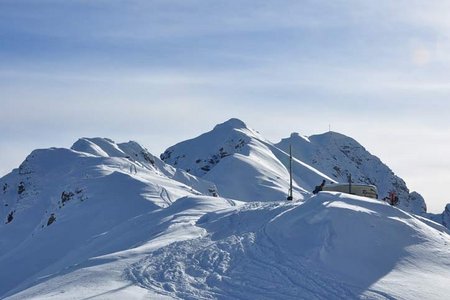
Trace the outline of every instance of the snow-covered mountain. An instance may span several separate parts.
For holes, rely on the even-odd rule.
[[[0,295],[23,281],[36,272],[51,267],[62,259],[70,261],[79,259],[78,247],[83,247],[86,242],[120,225],[131,218],[168,206],[177,199],[184,196],[201,195],[208,195],[215,192],[214,185],[165,164],[135,142],[116,144],[112,140],[96,138],[94,139],[81,139],[75,143],[71,149],[46,149],[33,151],[19,167],[1,179],[0,184],[3,188],[0,194],[0,218],[6,222],[0,225],[0,264],[4,270],[12,270],[0,273]],[[36,253],[40,253],[37,261]],[[51,251],[52,247],[58,251]]]
[[[380,200],[384,198],[392,191],[398,195],[399,199],[398,207],[406,211],[432,219],[450,228],[450,222],[446,222],[450,216],[447,210],[438,215],[428,214],[425,200],[419,193],[409,190],[404,180],[399,177],[377,157],[373,155],[354,139],[335,132],[329,132],[308,137],[295,133],[275,144],[269,141],[256,131],[248,127],[242,120],[232,119],[218,125],[214,129],[195,138],[182,142],[170,147],[160,156],[163,161],[175,167],[183,169],[189,173],[215,183],[221,195],[243,201],[252,201],[256,199],[270,201],[285,199],[287,194],[289,180],[288,173],[288,158],[289,146],[292,146],[293,164],[293,194],[295,199],[302,199],[323,179],[332,182],[346,183],[351,173],[353,183],[364,183],[377,185]]]
[[[231,119],[223,123],[215,126],[213,130],[193,139],[182,142],[167,149],[160,157],[163,161],[177,168],[181,168],[194,175],[215,183],[218,189],[219,194],[225,197],[246,201],[278,201],[286,199],[289,186],[289,173],[288,169],[289,155],[285,152],[276,147],[257,132],[247,127],[245,123],[237,119]],[[324,179],[330,181],[334,180],[316,169],[298,159],[293,159],[293,195],[295,199],[301,199],[318,184]]]
[[[288,158],[289,148],[291,144],[294,161],[293,167],[294,179],[294,198],[301,199],[324,179],[330,182],[347,182],[348,175],[352,175],[353,182],[373,184],[378,187],[380,199],[386,197],[390,191],[395,191],[399,197],[399,207],[407,211],[417,214],[425,214],[427,205],[421,195],[415,192],[410,193],[404,181],[394,174],[392,170],[353,139],[344,135],[332,132],[309,137],[303,137],[296,133],[276,144],[271,143],[257,132],[247,127],[245,123],[237,119],[232,119],[216,126],[213,130],[193,139],[182,142],[167,149],[160,157],[163,161],[175,167],[183,169],[192,174],[216,183],[220,194],[224,196],[245,201],[251,201],[255,199],[280,200],[286,198],[289,180],[288,169]]]
[[[444,299],[450,292],[450,231],[437,223],[450,224],[450,207],[441,215],[432,216],[435,222],[408,212],[378,200],[326,191],[313,196],[308,192],[324,178],[328,181],[343,180],[333,172],[333,159],[328,163],[312,163],[317,148],[324,152],[319,157],[328,161],[324,146],[310,145],[299,153],[294,149],[294,199],[303,201],[285,201],[288,181],[288,155],[282,145],[275,145],[237,119],[233,119],[215,127],[211,132],[169,148],[162,156],[171,166],[153,155],[136,142],[118,144],[105,138],[81,138],[70,149],[54,148],[33,151],[19,167],[0,179],[0,240],[0,299],[378,299]],[[373,162],[374,169],[389,172],[364,151],[355,149],[349,157]],[[345,170],[356,172],[364,167],[357,168],[342,158],[348,165]],[[361,176],[377,178],[368,169]]]
[[[283,139],[275,145],[286,152],[291,144],[293,156],[301,160],[333,178],[339,182],[348,182],[348,176],[351,175],[353,182],[372,184],[377,186],[380,200],[388,196],[389,192],[395,191],[399,198],[398,206],[404,210],[417,214],[422,214],[426,213],[426,205],[422,196],[416,192],[411,193],[402,179],[395,175],[393,171],[378,158],[370,153],[361,145],[353,139],[344,135],[333,132],[328,132],[323,134],[307,137],[294,133],[288,138]]]

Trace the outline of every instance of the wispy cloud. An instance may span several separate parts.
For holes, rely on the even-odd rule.
[[[240,117],[274,141],[294,131],[310,134],[332,128],[355,137],[398,169],[407,178],[416,178],[413,172],[409,173],[403,149],[414,146],[414,134],[419,133],[421,137],[411,152],[431,166],[428,172],[443,174],[446,169],[436,167],[435,161],[440,161],[444,167],[449,160],[441,151],[431,155],[429,144],[446,150],[449,140],[434,138],[433,133],[448,136],[450,105],[450,22],[447,16],[449,1],[358,1],[354,0],[322,1],[249,1],[154,0],[150,1],[69,0],[17,1],[5,0],[0,2],[0,150],[0,172],[17,165],[32,148],[58,145],[69,146],[78,136],[93,135],[109,136],[115,139],[137,139],[147,145],[155,154],[174,143],[200,133],[229,117]],[[401,152],[391,145],[402,145]]]

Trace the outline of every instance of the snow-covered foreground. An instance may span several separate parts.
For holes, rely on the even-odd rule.
[[[202,236],[205,230],[194,226],[195,221],[209,211],[215,211],[235,205],[232,201],[219,198],[197,196],[182,198],[168,208],[156,210],[138,215],[116,226],[77,245],[56,263],[31,276],[28,280],[9,291],[3,296],[10,295],[7,299],[37,298],[42,299],[84,299],[88,298],[111,299],[137,298],[141,296],[155,295],[151,291],[142,288],[127,276],[127,271],[130,266],[152,252],[173,242]],[[42,244],[40,250],[56,254],[61,249],[53,249]],[[60,242],[70,241],[70,237],[59,237]],[[35,260],[39,258],[40,253],[34,253]],[[14,265],[10,264],[6,265],[13,271]]]
[[[353,299],[442,299],[450,294],[450,237],[447,230],[438,224],[418,218],[376,200],[341,194],[322,193],[301,203],[278,202],[236,203],[222,198],[202,197],[184,197],[168,207],[147,213],[132,219],[104,234],[79,249],[79,257],[84,252],[84,259],[55,273],[49,270],[34,277],[35,281],[16,289],[8,299],[36,298],[49,299],[175,298],[188,299]]]
[[[173,243],[154,252],[131,267],[128,274],[142,286],[173,298],[282,299],[348,299],[352,298],[401,299],[440,299],[450,293],[450,237],[441,226],[430,223],[426,224],[409,214],[376,201],[355,197],[332,194],[324,194],[311,198],[305,203],[253,203],[218,213],[210,213],[200,218],[196,225],[207,229],[207,234],[200,238]]]

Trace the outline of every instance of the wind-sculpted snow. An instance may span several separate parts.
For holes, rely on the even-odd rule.
[[[183,242],[177,242],[156,251],[149,257],[138,262],[129,271],[130,276],[143,287],[151,289],[166,296],[183,299],[296,299],[351,298],[355,297],[355,293],[340,282],[326,276],[320,276],[299,261],[281,255],[282,251],[267,233],[265,223],[269,219],[284,211],[285,207],[271,204],[253,208],[251,212],[245,210],[241,212],[244,219],[233,220],[227,219],[218,225],[231,230],[216,236],[196,239]],[[204,216],[198,223],[205,225],[209,218]]]
[[[149,256],[134,264],[128,272],[129,276],[141,286],[166,296],[179,299],[351,299],[359,298],[382,299],[438,299],[450,292],[449,278],[450,274],[450,237],[444,228],[436,224],[427,225],[411,215],[380,202],[362,198],[324,193],[308,200],[303,204],[255,203],[219,213],[209,213],[198,220],[197,225],[207,230],[208,234],[199,238],[174,243],[155,251]]]

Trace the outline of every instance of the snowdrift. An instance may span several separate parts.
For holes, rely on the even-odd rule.
[[[282,203],[253,203],[219,213],[215,212],[209,213],[198,220],[197,225],[207,230],[207,234],[200,238],[173,243],[156,251],[132,266],[128,272],[142,286],[171,298],[224,299],[381,299],[441,299],[450,293],[450,237],[446,229],[435,223],[423,221],[405,212],[375,200],[331,193],[321,193],[302,204]]]

